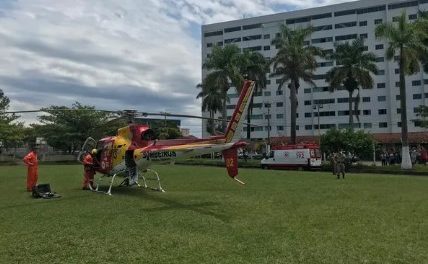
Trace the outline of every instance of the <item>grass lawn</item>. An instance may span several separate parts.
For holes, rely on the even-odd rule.
[[[115,188],[112,197],[80,190],[82,167],[75,165],[51,166],[40,166],[39,183],[50,183],[53,189],[64,197],[54,200],[32,199],[25,189],[25,168],[20,166],[0,166],[0,263],[257,263],[428,263],[428,177],[349,174],[345,180],[336,180],[330,173],[241,169],[240,176],[248,184],[243,187],[228,179],[224,168],[157,165],[166,193],[137,189]]]

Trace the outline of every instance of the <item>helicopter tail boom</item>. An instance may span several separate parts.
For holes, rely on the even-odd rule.
[[[225,136],[226,143],[234,142],[239,140],[241,136],[241,132],[243,127],[244,121],[244,116],[247,112],[255,86],[255,81],[245,80],[243,86],[239,99],[231,119],[229,123],[226,131]]]

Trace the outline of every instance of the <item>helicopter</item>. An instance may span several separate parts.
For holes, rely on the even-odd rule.
[[[103,138],[97,141],[91,137],[87,138],[77,158],[80,163],[85,155],[95,149],[95,171],[102,175],[95,178],[92,186],[88,183],[88,188],[95,192],[102,192],[99,188],[104,178],[111,178],[106,194],[112,195],[112,187],[117,176],[121,175],[126,177],[119,186],[134,186],[148,188],[163,192],[158,172],[151,167],[153,161],[168,161],[172,163],[176,160],[218,152],[222,153],[228,175],[237,182],[243,185],[246,183],[237,178],[238,172],[238,149],[245,147],[247,143],[239,139],[244,123],[244,116],[247,112],[250,100],[254,91],[255,81],[245,80],[237,103],[224,135],[198,139],[182,139],[156,140],[154,131],[147,124],[136,124],[130,121],[139,113],[132,110],[125,110],[121,114],[129,119],[129,125],[118,129],[117,135]],[[161,113],[141,113],[142,116],[159,115],[166,116],[195,118],[196,116]],[[153,176],[149,179],[157,181],[157,187],[149,187],[146,180],[147,176]],[[133,176],[129,174],[129,165],[130,161],[136,165],[136,172]],[[139,177],[140,175],[143,182],[140,186]],[[19,111],[22,112],[36,112],[34,111]],[[209,118],[197,117],[204,119]]]

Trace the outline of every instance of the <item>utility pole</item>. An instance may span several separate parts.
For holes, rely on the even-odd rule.
[[[317,115],[318,131],[318,138],[319,136],[318,141],[320,147],[321,144],[321,140],[320,123],[320,108],[323,108],[323,105],[318,103],[313,106],[313,109],[317,109]]]
[[[268,144],[270,147],[270,129],[271,131],[270,122],[270,107],[268,107]]]

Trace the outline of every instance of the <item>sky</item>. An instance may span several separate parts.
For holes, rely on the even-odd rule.
[[[196,98],[197,92],[196,85],[201,82],[201,25],[313,7],[352,1],[350,0],[119,0],[0,0],[0,89],[11,99],[10,110],[32,110],[53,105],[70,106],[75,102],[107,110],[135,109],[140,111],[155,112],[163,111],[184,114],[201,115],[201,100]],[[190,128],[193,135],[201,136],[201,120],[182,120],[182,127]],[[37,117],[26,114],[21,118],[28,123],[33,122]]]

